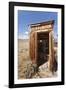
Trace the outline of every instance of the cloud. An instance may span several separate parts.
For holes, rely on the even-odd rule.
[[[28,34],[30,32],[26,31],[25,34]]]
[[[18,38],[21,39],[28,39],[29,38],[27,34],[22,34],[24,35],[19,35]]]

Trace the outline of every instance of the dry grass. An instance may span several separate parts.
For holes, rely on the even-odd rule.
[[[29,40],[18,40],[18,79],[24,79],[31,78],[34,73],[34,67],[30,59],[29,54]]]

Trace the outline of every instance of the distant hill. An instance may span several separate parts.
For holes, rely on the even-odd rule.
[[[24,42],[22,41],[26,42],[30,40],[28,39],[18,39],[19,43],[20,41]]]

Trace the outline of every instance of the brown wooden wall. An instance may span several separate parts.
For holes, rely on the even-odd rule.
[[[30,35],[30,46],[29,44],[30,48],[30,52],[28,53],[30,53],[30,57],[33,63],[37,63],[35,61],[35,32],[32,32]]]

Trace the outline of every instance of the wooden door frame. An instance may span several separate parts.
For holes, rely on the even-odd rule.
[[[52,49],[52,45],[51,40],[52,30],[43,30],[39,31],[35,31],[35,39],[36,37],[35,44],[35,61],[37,61],[37,51],[38,45],[36,44],[37,42],[37,37],[38,33],[42,32],[45,33],[43,32],[48,32],[49,34],[49,48],[48,61],[48,67],[50,71],[51,67],[51,59],[52,61],[51,57]]]

